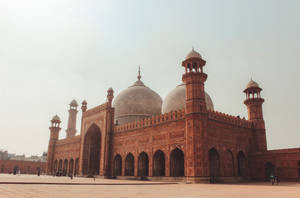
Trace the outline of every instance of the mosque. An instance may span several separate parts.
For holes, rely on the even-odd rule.
[[[193,183],[210,182],[234,182],[252,179],[262,180],[272,175],[277,175],[282,179],[296,180],[300,178],[300,148],[273,150],[267,150],[265,122],[264,122],[262,106],[264,100],[261,96],[262,88],[255,82],[251,80],[243,91],[245,95],[244,103],[248,112],[248,119],[219,112],[214,109],[213,101],[205,90],[205,84],[208,75],[204,71],[205,61],[200,54],[193,49],[182,62],[184,70],[182,77],[182,83],[172,90],[164,100],[154,91],[143,83],[139,72],[137,81],[114,97],[114,92],[112,88],[108,89],[106,103],[88,109],[86,100],[82,102],[81,107],[82,112],[80,134],[76,129],[76,117],[78,110],[78,103],[74,100],[70,103],[68,123],[65,139],[59,139],[61,120],[56,114],[51,121],[47,160],[47,174],[51,175],[61,172],[65,175],[71,175],[87,176],[94,175],[106,178],[164,180],[182,180]]]

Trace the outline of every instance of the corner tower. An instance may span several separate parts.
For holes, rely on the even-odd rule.
[[[53,171],[53,163],[55,151],[56,142],[57,142],[59,136],[59,132],[61,128],[60,127],[61,120],[60,119],[56,114],[52,119],[51,122],[51,126],[49,127],[50,131],[50,137],[48,146],[47,161],[47,168],[46,170],[47,174],[54,174]]]
[[[72,100],[70,104],[68,105],[70,105],[69,114],[68,123],[68,127],[66,131],[66,138],[74,137],[76,133],[76,120],[77,112],[78,112],[77,110],[78,104],[76,100]]]
[[[182,80],[186,86],[186,104],[185,108],[186,114],[186,150],[185,148],[186,156],[185,165],[186,175],[188,180],[192,182],[201,182],[201,180],[208,176],[208,170],[206,170],[205,164],[208,164],[205,161],[205,147],[206,132],[208,116],[205,98],[204,84],[207,78],[207,74],[203,73],[203,68],[207,62],[202,59],[201,55],[193,49],[187,56],[186,59],[182,62],[182,66],[185,68],[185,72],[182,77]]]
[[[245,95],[246,93],[246,98],[244,102],[244,103],[247,107],[248,113],[248,118],[253,124],[255,132],[254,133],[254,147],[255,151],[266,151],[267,149],[266,137],[265,130],[265,125],[263,117],[262,105],[264,101],[264,100],[261,96],[262,87],[261,89],[258,84],[259,83],[257,83],[251,79],[246,88],[244,91]]]

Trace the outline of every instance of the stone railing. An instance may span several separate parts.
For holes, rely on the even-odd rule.
[[[228,124],[229,124],[235,125],[241,127],[250,128],[252,127],[252,123],[244,118],[242,119],[238,116],[234,116],[226,114],[221,112],[215,111],[210,111],[209,109],[208,113],[208,117],[209,119],[221,122]]]
[[[115,125],[115,128],[114,132],[119,132],[137,129],[140,128],[149,127],[172,121],[184,119],[185,117],[185,109],[181,109],[181,110],[174,111],[167,113],[154,116],[137,121],[123,124],[121,125]]]

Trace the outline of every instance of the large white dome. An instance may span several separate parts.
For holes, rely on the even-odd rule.
[[[162,107],[162,114],[167,113],[171,111],[173,111],[185,108],[186,98],[186,88],[185,84],[180,84],[182,85],[179,85],[168,94],[163,102]],[[205,92],[205,98],[206,106],[208,110],[214,110],[213,102],[212,101],[209,95]]]
[[[143,82],[139,79],[133,85],[124,90],[118,95],[116,97],[113,101],[113,106],[115,109],[115,123],[117,120],[118,124],[122,124],[139,120],[155,115],[161,114],[162,99],[158,94],[149,88],[145,86]]]

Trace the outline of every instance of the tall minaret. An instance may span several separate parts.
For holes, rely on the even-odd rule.
[[[72,100],[70,104],[68,105],[70,105],[69,114],[68,123],[68,127],[66,131],[66,138],[74,137],[76,133],[76,121],[77,111],[78,113],[77,109],[78,103],[77,104],[76,100]]]
[[[182,62],[182,66],[185,68],[185,72],[182,77],[184,84],[186,84],[186,105],[185,109],[186,113],[186,141],[185,174],[190,182],[201,182],[197,180],[201,180],[203,176],[209,176],[208,173],[207,159],[205,158],[206,154],[206,129],[207,125],[208,115],[205,98],[204,84],[207,78],[207,74],[203,73],[203,68],[207,62],[202,59],[201,55],[193,49],[187,56],[186,59]]]
[[[262,87],[261,89],[258,84],[259,83],[257,83],[251,79],[246,88],[244,91],[245,95],[246,93],[246,98],[244,102],[244,103],[247,107],[248,111],[248,118],[253,124],[255,129],[254,140],[254,147],[255,151],[266,151],[267,149],[266,137],[265,128],[265,123],[263,117],[262,105],[264,101],[264,100],[261,96]]]
[[[50,137],[48,146],[47,159],[47,174],[51,175],[54,174],[53,169],[54,168],[53,165],[54,156],[56,143],[58,139],[59,135],[60,127],[60,122],[61,124],[60,118],[56,115],[52,118],[51,122],[51,126],[49,127],[50,131]]]

